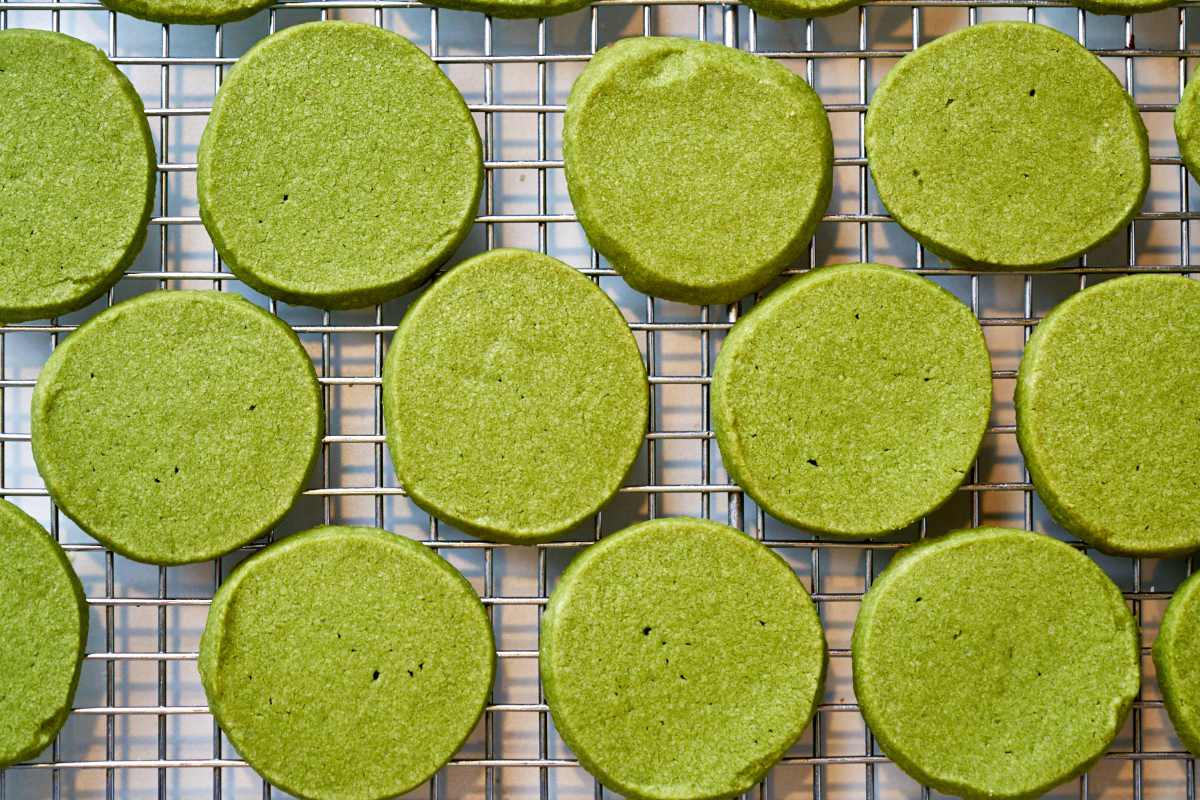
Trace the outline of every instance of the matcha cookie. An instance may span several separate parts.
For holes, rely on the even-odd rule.
[[[1197,604],[1200,581],[1195,573],[1176,590],[1161,621],[1159,632],[1153,647],[1153,658],[1156,668],[1157,678],[1169,716],[1180,739],[1186,748],[1194,754],[1200,752],[1200,608]]]
[[[52,317],[85,306],[104,293],[134,260],[144,244],[155,192],[156,155],[140,97],[125,76],[94,46],[65,35],[43,31],[15,29],[0,32],[0,194],[0,321],[15,322]]]
[[[219,24],[242,20],[271,5],[273,0],[100,0],[104,5],[113,10],[144,19],[162,23],[195,24]]]
[[[982,331],[971,310],[934,283],[909,272],[872,263],[822,267],[794,279],[773,292],[732,328],[719,353],[712,383],[713,424],[724,464],[730,475],[768,512],[791,525],[843,537],[871,536],[904,528],[944,503],[961,484],[977,454],[991,412],[991,364]]]
[[[470,11],[475,11],[503,18],[537,18],[562,15],[588,6],[590,0],[433,0],[430,4],[442,7]]]
[[[1180,154],[1189,172],[1194,176],[1200,173],[1200,91],[1197,87],[1198,83],[1193,76],[1185,89],[1174,115],[1174,127]]]
[[[1134,103],[1107,66],[1070,37],[1043,25],[1020,22],[994,22],[962,29],[941,37],[904,57],[885,77],[870,104],[865,121],[865,143],[870,168],[880,197],[897,222],[926,247],[956,263],[989,267],[1018,268],[1053,266],[1077,257],[1123,228],[1140,208],[1149,182],[1148,136]]]
[[[76,688],[88,630],[88,612],[80,582],[64,552],[39,524],[15,506],[0,499],[0,689],[0,768],[34,757],[51,744],[68,717]]]
[[[732,302],[759,289],[802,254],[829,202],[832,182],[832,141],[828,120],[818,97],[803,79],[771,60],[719,45],[675,38],[641,37],[621,40],[597,53],[573,86],[566,109],[563,136],[566,179],[572,203],[592,245],[603,254],[634,289],[672,300],[700,304]]]
[[[1102,755],[1120,730],[1139,688],[1139,643],[1136,625],[1119,590],[1095,563],[1068,545],[1047,536],[1012,529],[982,528],[954,533],[909,547],[896,556],[864,597],[852,638],[854,689],[860,709],[884,753],[913,778],[943,794],[999,800],[1036,797],[1082,773]]]
[[[298,25],[264,39],[240,59],[218,93],[198,151],[198,189],[201,217],[222,257],[239,277],[260,291],[286,301],[329,308],[353,308],[383,302],[414,288],[454,251],[473,224],[482,182],[481,145],[474,121],[457,89],[421,50],[397,34],[371,26],[345,22],[320,22]]]
[[[747,0],[746,4],[760,14],[777,19],[782,19],[800,17],[821,17],[835,14],[861,4],[865,0]]]
[[[1065,529],[1106,552],[1131,555],[1180,555],[1200,548],[1200,489],[1193,478],[1200,469],[1200,456],[1195,445],[1200,433],[1200,356],[1194,346],[1200,335],[1200,284],[1179,276],[1143,275],[1113,279],[1090,287],[1061,303],[1037,326],[1024,350],[1015,393],[1018,440],[1033,483],[1049,511]]]
[[[310,359],[294,333],[281,321],[237,296],[205,291],[159,291],[121,303],[90,319],[54,350],[38,378],[31,407],[33,456],[50,493],[63,511],[100,542],[129,558],[163,565],[212,559],[264,534],[287,512],[299,494],[317,453],[323,425],[320,392]]]
[[[442,277],[409,308],[390,346],[383,374],[383,402],[387,439],[399,480],[417,505],[463,530],[489,540],[524,543],[547,540],[570,530],[596,512],[616,493],[642,445],[648,421],[648,384],[638,347],[620,311],[597,286],[574,269],[550,257],[529,251],[500,249],[467,260]]]
[[[375,800],[399,795],[425,782],[453,756],[473,729],[484,708],[494,675],[494,645],[488,617],[474,589],[453,567],[422,544],[373,528],[322,527],[284,539],[244,562],[215,594],[200,646],[199,671],[212,713],[240,755],[265,778],[288,793],[314,800]]]
[[[1128,15],[1153,11],[1169,7],[1178,4],[1178,0],[1074,0],[1075,5],[1097,14],[1117,14]]]
[[[607,537],[583,551],[563,573],[547,604],[541,626],[540,671],[556,729],[589,772],[623,796],[647,800],[728,797],[749,791],[798,738],[811,719],[822,692],[826,657],[824,636],[814,604],[792,570],[778,555],[739,531],[718,523],[688,518],[670,518],[641,523]]]

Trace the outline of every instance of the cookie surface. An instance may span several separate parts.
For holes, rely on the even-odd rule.
[[[723,463],[730,474],[766,511],[791,525],[836,536],[861,537],[899,530],[945,503],[963,481],[977,453],[989,419],[992,392],[990,360],[981,329],[971,310],[938,285],[909,272],[872,263],[821,267],[788,282],[771,293],[731,329],[718,356],[712,383],[713,424]]]
[[[0,768],[34,757],[51,744],[71,710],[87,636],[88,614],[82,587],[63,550],[38,523],[15,506],[0,499],[0,643],[0,764]]]
[[[781,19],[800,17],[818,17],[832,15],[861,4],[864,0],[748,0],[747,5],[759,13],[772,18]]]
[[[1097,14],[1119,14],[1126,15],[1149,12],[1169,7],[1176,4],[1176,0],[1072,0],[1079,7]]]
[[[854,688],[860,709],[884,753],[913,778],[941,792],[965,797],[1034,798],[1082,772],[1102,755],[1119,731],[1139,689],[1139,643],[1136,625],[1119,590],[1095,563],[1068,545],[1043,535],[1009,529],[983,528],[956,532],[906,548],[898,554],[866,593],[855,626],[852,642]]]
[[[219,252],[238,276],[263,293],[291,302],[330,308],[361,307],[393,298],[416,286],[456,249],[474,222],[482,180],[481,145],[473,119],[457,89],[422,51],[401,36],[372,26],[343,22],[300,24],[264,39],[241,58],[218,93],[198,151],[198,191],[201,216]]]
[[[1108,68],[1073,39],[1046,26],[1022,22],[994,22],[950,32],[904,57],[885,77],[870,104],[865,122],[865,143],[869,165],[881,198],[895,220],[924,245],[953,262],[1003,268],[1053,266],[1078,256],[1123,228],[1140,208],[1150,177],[1147,133],[1132,100]]]
[[[622,40],[599,51],[573,86],[566,109],[563,138],[566,179],[572,203],[590,241],[635,289],[668,299],[697,304],[731,302],[759,288],[801,255],[829,201],[832,182],[832,141],[828,120],[818,97],[803,79],[770,60],[719,45],[675,38],[642,37]]]
[[[55,348],[39,375],[31,407],[33,455],[52,497],[73,520],[100,542],[133,559],[164,565],[212,559],[267,532],[293,504],[316,457],[323,425],[320,391],[310,359],[294,333],[282,322],[235,295],[204,291],[157,291],[116,305],[89,320]]]
[[[1200,491],[1193,478],[1200,466],[1194,443],[1200,435],[1200,359],[1193,346],[1200,334],[1200,285],[1180,276],[1142,275],[1113,279],[1090,287],[1068,298],[1041,321],[1024,349],[1015,392],[1018,440],[1031,478],[1048,510],[1065,529],[1102,550],[1118,554],[1179,555],[1200,548]]]
[[[1193,753],[1200,753],[1200,581],[1193,575],[1177,588],[1162,618],[1158,635],[1153,646],[1153,655],[1158,681],[1169,716],[1176,732],[1186,748]]]
[[[199,671],[212,712],[236,749],[262,776],[289,793],[317,800],[383,800],[418,786],[440,769],[465,741],[483,711],[494,673],[494,645],[488,617],[474,589],[452,566],[424,545],[375,528],[322,527],[284,539],[242,563],[215,594],[200,646]]]
[[[1200,173],[1200,89],[1197,89],[1197,82],[1194,75],[1185,89],[1174,115],[1174,129],[1180,154],[1189,172],[1194,176]]]
[[[591,545],[573,560],[556,585],[541,621],[540,673],[557,730],[591,774],[625,796],[656,800],[728,797],[750,790],[806,729],[822,692],[826,658],[824,637],[813,602],[789,566],[768,548],[729,526],[691,518],[668,518],[637,524]]]
[[[588,6],[590,0],[436,0],[432,5],[448,8],[479,12],[502,18],[536,18],[554,16],[568,13]]]
[[[272,0],[102,0],[103,4],[113,10],[143,19],[164,23],[195,24],[220,24],[244,19],[271,5]]]
[[[44,31],[13,29],[0,32],[0,161],[0,320],[14,322],[52,317],[87,305],[113,284],[136,257],[144,243],[155,191],[156,155],[140,97],[124,75],[96,47],[65,35]]]
[[[422,508],[470,533],[491,540],[530,543],[564,533],[593,514],[616,493],[640,450],[648,422],[648,385],[638,347],[620,311],[598,287],[574,269],[546,255],[503,248],[469,259],[445,274],[408,309],[390,346],[382,380],[387,439],[400,483]]]

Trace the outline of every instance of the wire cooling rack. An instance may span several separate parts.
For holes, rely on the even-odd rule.
[[[1062,537],[1032,490],[1015,443],[1012,389],[1020,353],[1032,327],[1053,305],[1089,283],[1130,271],[1188,272],[1195,258],[1196,190],[1179,162],[1170,117],[1200,46],[1194,13],[1183,7],[1132,18],[1095,16],[1055,3],[884,0],[822,20],[770,21],[738,5],[612,1],[546,21],[509,21],[418,6],[405,0],[306,0],[280,5],[245,22],[223,26],[161,26],[113,14],[92,3],[0,0],[0,26],[60,29],[97,44],[127,73],[143,95],[159,155],[157,208],[147,246],[130,272],[104,301],[55,321],[0,328],[1,494],[35,514],[66,547],[86,587],[92,628],[75,710],[53,747],[35,761],[0,772],[0,798],[281,798],[237,757],[209,716],[194,663],[211,592],[233,565],[262,542],[216,562],[165,569],[136,564],[101,548],[53,507],[32,465],[27,404],[40,366],[57,342],[102,307],[152,288],[218,288],[250,296],[296,328],[321,374],[327,416],[321,458],[306,494],[273,537],[326,521],[379,526],[426,541],[471,579],[492,616],[498,643],[498,676],[484,719],[461,754],[414,797],[602,797],[607,793],[581,769],[555,733],[536,674],[537,624],[549,590],[568,560],[595,538],[643,518],[691,513],[732,523],[777,550],[805,581],[821,609],[832,656],[825,697],[811,729],[750,796],[760,798],[902,798],[930,796],[881,755],[856,708],[850,678],[849,637],[861,595],[896,550],[917,537],[980,523],[1028,527]],[[327,18],[353,19],[394,29],[426,48],[460,87],[474,112],[484,138],[486,185],[477,226],[455,260],[489,247],[518,246],[545,251],[581,268],[620,304],[643,350],[651,380],[654,413],[643,453],[617,501],[567,541],[526,548],[485,544],[440,525],[410,504],[398,487],[385,450],[379,406],[383,352],[409,298],[364,311],[330,313],[269,302],[234,279],[219,261],[199,222],[195,197],[195,151],[215,90],[235,59],[260,37],[297,22]],[[566,197],[561,158],[562,111],[572,81],[596,49],[620,37],[653,33],[697,37],[768,55],[804,75],[825,100],[835,135],[835,189],[832,204],[799,271],[811,265],[871,259],[914,268],[956,293],[982,321],[993,357],[995,409],[979,462],[949,505],[903,535],[866,544],[817,539],[766,517],[728,480],[713,440],[707,390],[716,351],[731,323],[753,303],[696,309],[633,293],[587,245]],[[1068,269],[1027,274],[967,272],[948,268],[893,225],[870,185],[861,138],[866,103],[885,71],[914,47],[954,28],[996,18],[1035,20],[1071,33],[1101,56],[1134,95],[1151,135],[1152,187],[1142,213],[1123,233]],[[1190,562],[1110,558],[1091,552],[1122,588],[1142,626],[1144,687],[1114,748],[1089,774],[1054,793],[1063,797],[1195,798],[1195,766],[1171,732],[1147,653],[1170,592],[1191,569]]]

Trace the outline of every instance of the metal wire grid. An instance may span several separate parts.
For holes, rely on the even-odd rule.
[[[994,522],[1056,532],[1036,498],[1014,449],[1014,427],[1004,409],[1021,347],[1039,316],[1066,291],[1084,287],[1093,276],[1134,271],[1189,272],[1193,260],[1188,178],[1172,146],[1152,159],[1156,176],[1170,185],[1113,245],[1062,271],[996,277],[948,268],[894,229],[870,189],[862,142],[863,117],[876,69],[926,41],[928,19],[941,11],[964,12],[969,25],[994,12],[1058,24],[1072,20],[1080,42],[1093,45],[1088,29],[1114,23],[1052,3],[886,0],[840,16],[853,41],[823,35],[823,21],[769,22],[738,6],[607,0],[573,17],[582,25],[584,46],[561,52],[551,46],[553,20],[522,24],[531,42],[513,54],[496,48],[501,21],[482,16],[482,42],[467,48],[445,45],[445,30],[464,18],[402,0],[302,0],[266,12],[266,32],[274,32],[283,15],[348,16],[394,28],[394,13],[427,16],[425,45],[451,75],[458,66],[483,68],[478,97],[466,92],[483,134],[487,177],[475,248],[510,244],[514,228],[532,234],[526,245],[558,256],[557,230],[578,230],[574,215],[556,211],[562,163],[552,147],[563,104],[552,99],[551,72],[563,64],[580,66],[608,39],[602,15],[615,10],[627,16],[617,34],[661,33],[690,17],[692,35],[778,58],[798,68],[825,97],[839,143],[834,180],[842,187],[812,246],[806,264],[875,259],[901,262],[955,289],[979,316],[992,346],[998,409],[982,456],[952,507],[923,521],[909,536],[858,544],[821,540],[781,527],[728,482],[713,444],[707,388],[718,340],[749,304],[689,309],[631,293],[593,251],[575,249],[579,267],[621,301],[646,354],[654,413],[645,452],[616,505],[576,540],[520,549],[478,542],[411,511],[387,464],[379,406],[382,357],[402,303],[355,314],[301,312],[263,300],[301,333],[318,366],[326,402],[326,427],[318,473],[294,529],[318,520],[365,522],[417,534],[462,568],[479,589],[497,628],[500,667],[496,689],[474,741],[416,797],[604,796],[557,739],[536,676],[536,622],[558,569],[587,542],[619,526],[621,519],[692,513],[728,521],[781,552],[806,580],[821,610],[831,641],[831,683],[811,730],[752,797],[929,797],[881,756],[848,694],[848,633],[859,599],[892,552],[913,538],[956,526]],[[210,797],[282,796],[252,775],[223,740],[196,691],[195,650],[180,648],[174,627],[197,627],[178,612],[204,612],[212,592],[237,556],[205,566],[207,591],[175,579],[179,569],[151,568],[149,590],[117,591],[130,564],[77,533],[49,502],[40,482],[13,478],[28,467],[27,399],[38,365],[12,355],[32,339],[47,351],[95,309],[62,320],[0,328],[1,494],[27,505],[62,542],[87,580],[94,629],[84,670],[95,678],[60,739],[41,760],[0,772],[0,800],[30,797]],[[157,70],[158,103],[146,102],[160,153],[158,206],[147,254],[96,309],[145,288],[201,285],[245,292],[207,245],[208,269],[179,266],[198,218],[173,208],[173,180],[195,170],[194,160],[173,159],[172,119],[206,116],[208,107],[175,100],[172,70],[211,69],[214,92],[235,56],[225,54],[226,27],[211,29],[211,55],[176,55],[181,28],[162,25],[159,52],[126,54],[118,46],[119,17],[90,3],[0,1],[0,29],[41,14],[34,26],[59,30],[77,14],[103,15],[106,53],[127,70]],[[1151,680],[1111,754],[1063,796],[1195,797],[1195,764],[1173,738]],[[1200,55],[1185,7],[1150,16],[1176,29],[1175,46],[1135,47],[1135,19],[1116,20],[1120,40],[1095,52],[1109,60],[1137,97],[1136,65],[1163,58],[1175,65],[1177,98],[1188,76],[1188,58]],[[1170,589],[1192,567],[1153,561],[1097,557],[1122,586],[1144,630],[1144,655]],[[533,103],[502,98],[497,73],[510,65],[533,66]],[[533,157],[511,155],[500,129],[517,114],[534,117]],[[508,211],[504,188],[516,172],[535,175],[533,212]],[[366,392],[373,413],[351,433],[337,414],[342,391]],[[909,41],[879,47],[872,16],[909,16]],[[850,68],[852,97],[829,98],[817,73],[829,62]],[[197,738],[181,724],[194,719],[205,729],[207,755],[181,755],[176,740]],[[149,612],[148,646],[129,646],[133,612]],[[130,702],[123,682],[144,667],[149,701]],[[1137,103],[1149,121],[1174,110],[1171,99]],[[670,425],[685,390],[696,422],[682,427]],[[367,344],[358,364],[344,370],[343,343]],[[1177,228],[1174,252],[1154,242],[1163,225]],[[345,446],[369,452],[362,464],[336,455]],[[688,340],[690,364],[681,364],[679,338]],[[506,628],[518,628],[519,645],[507,646]],[[127,740],[142,737],[142,751],[131,757]],[[64,743],[74,725],[88,741]],[[152,731],[132,731],[138,720],[154,722]],[[1001,295],[1016,296],[1015,306],[994,300]]]

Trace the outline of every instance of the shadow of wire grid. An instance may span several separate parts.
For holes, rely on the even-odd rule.
[[[38,517],[67,548],[90,600],[92,628],[75,710],[50,752],[0,774],[0,798],[282,798],[241,762],[207,713],[194,658],[212,591],[224,575],[259,544],[212,563],[164,569],[131,562],[100,548],[51,505],[32,463],[27,405],[39,368],[57,341],[104,306],[154,288],[218,288],[246,295],[297,328],[323,380],[327,420],[322,456],[302,500],[273,536],[283,536],[324,521],[376,525],[429,542],[469,578],[491,611],[499,650],[497,682],[485,717],[455,761],[412,797],[611,797],[578,766],[555,732],[537,678],[537,625],[548,592],[568,560],[594,538],[646,517],[693,514],[730,522],[771,545],[792,564],[819,604],[832,652],[826,694],[814,724],[751,798],[911,798],[931,796],[883,758],[856,709],[850,677],[849,638],[861,594],[899,546],[916,537],[979,523],[1029,527],[1065,538],[1031,490],[1015,440],[1011,389],[1024,342],[1037,319],[1078,288],[1130,270],[1186,271],[1196,257],[1197,188],[1180,166],[1170,116],[1200,47],[1195,13],[1181,7],[1132,18],[1102,17],[1044,3],[889,0],[820,20],[771,21],[735,5],[639,4],[618,0],[547,21],[509,21],[414,6],[407,0],[307,0],[289,3],[227,26],[163,26],[113,14],[92,3],[0,0],[0,26],[61,29],[102,47],[135,83],[145,101],[160,160],[156,214],[145,251],[108,298],[57,321],[0,328],[3,494]],[[368,310],[332,313],[271,302],[234,280],[216,256],[196,214],[195,153],[214,91],[238,55],[272,30],[325,17],[377,24],[405,35],[435,56],[469,101],[484,137],[488,179],[475,230],[453,260],[499,245],[540,249],[581,268],[620,304],[645,354],[652,382],[653,424],[641,457],[617,500],[569,541],[533,547],[486,545],[430,519],[399,492],[382,440],[379,369],[390,336],[410,297]],[[978,465],[953,501],[906,534],[862,545],[823,541],[769,519],[729,481],[711,435],[707,388],[715,354],[730,323],[751,306],[699,308],[650,299],[629,289],[587,245],[566,193],[561,160],[562,111],[572,82],[595,49],[621,37],[650,33],[697,37],[769,55],[806,77],[826,102],[835,136],[835,193],[803,265],[871,259],[918,269],[968,302],[984,325],[994,362],[994,415]],[[1048,274],[985,274],[950,270],[890,222],[868,178],[861,141],[864,104],[897,57],[942,33],[979,21],[1016,18],[1063,29],[1099,53],[1135,96],[1151,135],[1152,185],[1143,212],[1127,230],[1071,267]],[[1142,625],[1144,690],[1111,753],[1086,776],[1055,791],[1053,797],[1195,798],[1195,773],[1163,710],[1148,652],[1169,594],[1191,569],[1190,562],[1111,558],[1092,553],[1122,588]]]

